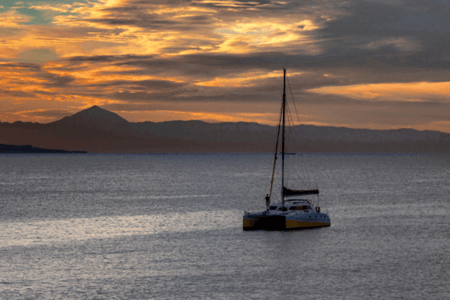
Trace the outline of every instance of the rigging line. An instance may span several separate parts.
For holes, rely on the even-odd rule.
[[[314,182],[314,177],[312,181],[311,179],[310,172],[309,173],[308,168],[302,168],[303,171],[306,176],[306,179],[308,186],[311,186],[311,183],[317,187],[317,186]],[[298,134],[294,126],[291,126],[290,130],[289,132],[293,134],[291,135],[297,139],[298,138]],[[289,108],[289,106],[287,106],[288,112],[288,119],[291,124],[295,124],[294,120],[293,120],[291,112]],[[299,182],[305,180],[304,176],[301,177],[298,171],[294,173],[294,174],[296,178]],[[299,147],[298,143],[293,143],[294,147]],[[300,160],[299,157],[296,161]],[[300,149],[298,149],[298,152],[300,152]]]
[[[290,94],[292,99],[292,103],[294,104],[294,107],[296,114],[298,122],[299,130],[301,122],[300,124],[299,115],[296,106],[295,101],[290,84],[289,80],[287,77],[287,81]],[[304,146],[306,150],[306,155],[308,159],[307,160],[309,164],[309,167],[312,168],[312,165],[309,154],[309,150],[307,146],[306,141],[304,141]],[[317,186],[317,182],[315,177],[313,173],[312,176],[315,183],[316,181],[316,188]],[[301,134],[300,137],[301,139]]]
[[[289,151],[296,153],[295,156],[291,157],[288,156],[290,161],[294,162],[287,165],[292,166],[299,164],[297,164],[301,159],[297,154],[297,152],[300,152],[299,143],[295,141],[298,139],[297,131],[295,130],[295,126],[293,126],[295,123],[294,119],[293,119],[291,111],[288,104],[287,108],[288,112],[288,121],[291,125],[289,128],[289,134],[294,138],[289,139],[294,141],[290,147],[295,151]],[[301,168],[302,172],[301,176],[298,168],[294,168],[295,172],[289,172],[293,177],[288,179],[291,183],[294,179],[297,182],[306,182],[308,187],[312,186],[311,185],[311,178],[310,173],[307,168]]]
[[[308,170],[310,169],[307,167],[302,169],[304,170],[304,173],[306,175],[306,179],[309,187],[310,185],[311,187],[311,182],[314,182],[311,179],[310,172]],[[296,139],[300,140],[298,132],[295,129],[295,127],[293,127],[293,130],[292,130]],[[298,179],[301,180],[300,176],[297,172],[296,174]],[[297,143],[297,147],[299,147],[299,143]],[[291,118],[293,117],[291,116],[290,116]],[[293,123],[295,122],[293,121],[292,121]],[[300,148],[299,151],[300,153]]]
[[[270,186],[269,201],[270,201],[272,194],[274,178],[275,173],[277,156],[278,152],[278,148],[280,132],[281,125],[282,111],[282,107],[280,110],[280,115],[278,128],[277,133],[277,140],[275,148],[275,154],[273,167],[272,174],[271,182]]]
[[[308,172],[310,167],[312,171],[312,165],[308,150],[305,141],[304,145],[306,149],[306,161],[310,165],[303,169],[304,173],[302,173],[306,175],[306,180],[309,187],[313,186],[314,188],[318,189],[317,181],[313,173]],[[292,94],[292,91],[288,81],[288,85],[290,92],[293,104],[296,112],[298,124],[299,124],[296,129],[300,129],[300,123],[297,108],[296,110],[295,100]],[[295,130],[295,127],[293,126],[291,131],[295,137],[299,140],[303,140],[301,134],[299,134],[298,130]],[[287,102],[288,118],[290,122],[294,123],[291,112],[291,111]],[[317,205],[315,206],[320,206],[320,194],[317,194],[317,200],[312,201]],[[303,181],[301,180],[299,172],[295,172],[296,178],[299,182]],[[299,149],[300,153],[300,146],[297,142],[296,145]]]
[[[285,159],[286,159],[286,165],[285,182],[285,186],[286,186],[291,183],[291,174],[292,176],[291,168],[292,162],[291,155],[287,155]],[[286,103],[286,109],[285,107],[286,113],[286,120],[287,124],[286,129],[286,135],[287,137],[292,136],[291,131],[292,125],[291,120],[291,116],[289,106],[287,102]],[[286,153],[291,153],[292,151],[292,138],[286,138]]]

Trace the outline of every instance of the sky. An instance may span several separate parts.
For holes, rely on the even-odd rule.
[[[131,122],[182,120],[201,120],[209,122],[242,121],[273,125],[277,123],[281,100],[283,68],[287,68],[288,84],[288,99],[295,99],[300,123],[311,125],[377,129],[413,128],[420,130],[437,130],[450,133],[450,17],[450,2],[446,0],[351,0],[347,1],[307,0],[120,0],[74,1],[67,0],[19,1],[0,0],[0,122],[20,121],[48,123],[95,105],[117,113]]]

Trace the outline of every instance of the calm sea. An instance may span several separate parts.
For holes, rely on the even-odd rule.
[[[318,185],[320,192],[320,207],[331,216],[332,227],[289,232],[243,232],[242,227],[242,211],[264,209],[264,196],[268,192],[272,167],[272,155],[268,154],[88,155],[0,155],[0,299],[277,299],[450,299],[450,155],[398,154],[332,154],[290,155],[300,164],[288,163],[289,169],[299,173],[289,180],[290,187]],[[279,184],[275,189],[278,198]]]

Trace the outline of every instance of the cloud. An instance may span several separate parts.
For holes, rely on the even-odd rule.
[[[29,22],[31,19],[31,17],[22,15],[14,11],[9,11],[1,13],[0,14],[0,27],[6,29],[14,29],[21,28],[23,23]]]
[[[450,82],[439,82],[437,83],[423,82],[417,83],[393,83],[362,85],[340,86],[331,86],[314,89],[310,89],[309,92],[323,94],[331,94],[344,95],[350,98],[365,101],[374,101],[379,102],[380,98],[385,101],[418,102],[429,103],[448,102],[450,105],[450,97],[448,94],[448,90],[450,90]],[[395,98],[390,97],[395,94]]]
[[[361,0],[338,1],[328,0],[281,1],[269,0],[176,0],[168,1],[119,0],[76,2],[72,1],[39,3],[25,0],[20,6],[46,14],[47,23],[31,24],[32,18],[17,4],[3,4],[6,8],[0,15],[0,40],[2,44],[0,70],[1,96],[19,110],[39,112],[41,108],[32,105],[48,103],[45,111],[74,111],[95,104],[126,112],[130,118],[159,117],[164,116],[169,119],[197,117],[206,120],[238,119],[247,120],[252,116],[259,121],[272,124],[276,120],[282,85],[282,67],[287,66],[290,86],[294,98],[300,101],[304,121],[316,124],[377,128],[388,128],[399,126],[436,129],[439,124],[446,128],[449,113],[448,98],[450,75],[450,26],[448,18],[450,6],[446,1],[433,0],[428,2],[412,0],[405,5],[403,1]],[[27,109],[20,103],[25,103],[34,109]]]
[[[53,117],[59,118],[63,118],[63,117],[72,115],[74,113],[73,111],[63,110],[35,110],[37,111],[22,112],[22,114],[24,114],[32,116],[44,117],[48,117],[55,118]]]
[[[40,49],[34,49],[23,52],[18,55],[18,57],[17,61],[26,62],[32,62],[37,63],[54,60],[58,58],[58,56],[52,51],[48,49],[42,48]]]
[[[32,93],[30,93],[18,90],[8,90],[0,89],[0,96],[2,97],[21,98],[35,98],[36,96]]]

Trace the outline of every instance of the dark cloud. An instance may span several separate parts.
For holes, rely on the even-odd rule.
[[[112,55],[98,55],[96,56],[74,56],[67,59],[67,61],[78,63],[83,62],[115,62],[118,60],[122,59],[126,59],[129,57],[134,57],[131,55],[114,56]],[[147,58],[151,58],[153,56],[147,56]]]
[[[365,57],[394,66],[427,67],[437,68],[449,66],[448,48],[450,44],[450,19],[446,17],[450,14],[449,4],[441,1],[427,1],[425,6],[424,1],[408,1],[406,5],[384,1],[380,2],[374,1],[352,1],[348,7],[342,8],[347,12],[338,18],[324,23],[325,26],[314,33],[320,39],[326,54],[322,54],[323,60],[319,57],[318,61],[330,62],[333,58],[348,61],[350,57]]]
[[[215,20],[210,15],[206,14],[190,16],[182,16],[167,18],[167,16],[151,12],[155,6],[155,3],[149,2],[144,4],[142,3],[129,2],[126,6],[118,7],[110,7],[101,10],[104,16],[103,18],[92,18],[84,20],[84,22],[93,23],[98,23],[110,25],[129,25],[159,32],[176,30],[179,31],[194,31],[200,28],[198,27],[203,25],[203,31],[212,31],[214,28],[207,27]],[[173,15],[176,16],[175,12]]]
[[[194,47],[190,45],[192,44],[188,44],[183,47],[177,46],[179,47],[165,47],[164,50],[165,53],[178,53],[184,51],[189,51],[187,50],[194,51],[201,51],[201,48],[199,47]]]
[[[40,77],[47,80],[47,83],[45,83],[45,86],[50,87],[60,87],[58,88],[70,86],[69,85],[73,82],[76,80],[73,76],[62,76],[54,74],[47,73],[43,73]]]
[[[170,81],[160,80],[142,80],[138,81],[132,80],[118,80],[114,81],[108,81],[97,84],[89,85],[90,86],[104,87],[117,86],[135,86],[144,88],[148,88],[152,90],[167,89],[176,89],[187,85],[186,83]]]
[[[42,69],[41,68],[40,64],[32,63],[25,63],[17,62],[14,62],[10,63],[4,63],[0,64],[0,69],[9,69],[7,68],[23,71],[39,71]]]
[[[430,64],[430,60],[425,56],[410,54],[391,56],[384,55],[377,57],[371,57],[367,55],[369,51],[360,51],[360,56],[354,53],[353,57],[345,60],[336,55],[298,56],[288,55],[278,52],[257,53],[244,55],[204,54],[177,56],[170,58],[164,58],[152,56],[130,56],[108,57],[107,61],[119,66],[133,66],[140,69],[135,70],[117,71],[118,74],[127,75],[142,75],[171,74],[209,80],[218,77],[231,76],[255,70],[272,71],[281,70],[285,63],[291,73],[298,71],[308,73],[308,77],[299,80],[308,88],[330,85],[344,85],[360,83],[405,82],[428,81],[436,82],[449,80],[450,71],[443,64],[437,64],[435,68],[429,67],[425,69],[424,64]],[[331,74],[335,76],[327,78],[323,74]],[[416,64],[410,64],[411,61],[416,61]],[[91,61],[97,61],[94,56]],[[107,58],[102,57],[102,63]]]
[[[155,104],[146,102],[147,103],[114,103],[102,105],[102,108],[112,111],[125,111],[129,112],[144,111],[150,111],[162,109],[167,109],[167,107],[163,107],[156,105]]]
[[[104,95],[105,98],[119,100],[126,102],[133,102],[137,103],[142,102],[159,100],[160,101],[170,101],[176,98],[180,93],[175,91],[167,92],[163,93],[153,92],[136,92],[124,91],[122,92],[116,92]]]
[[[22,98],[36,98],[36,96],[32,93],[20,91],[14,90],[10,90],[0,89],[0,96],[3,97]]]
[[[61,118],[63,117],[72,115],[74,113],[73,111],[63,110],[44,110],[40,111],[26,112],[25,114],[33,116],[48,117],[54,117]]]

